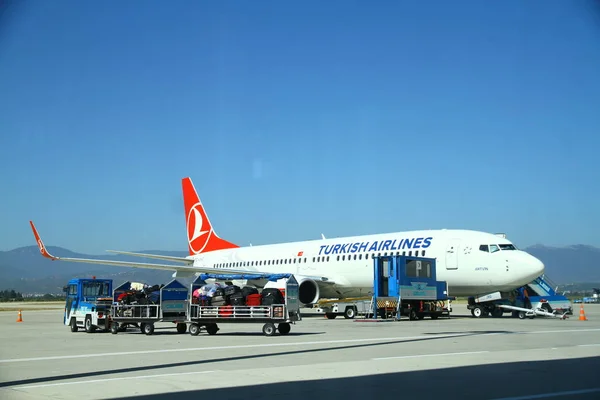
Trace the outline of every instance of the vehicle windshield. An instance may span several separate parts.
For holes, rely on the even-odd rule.
[[[109,290],[109,286],[108,282],[83,282],[83,297],[105,297],[110,296]]]
[[[517,248],[512,244],[499,244],[500,249],[504,251],[507,250],[517,250]]]

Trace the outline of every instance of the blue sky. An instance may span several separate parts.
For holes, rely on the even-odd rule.
[[[196,1],[93,2],[40,0],[25,2],[9,1],[0,18],[0,178],[2,190],[0,214],[0,251],[35,244],[27,221],[33,219],[47,244],[100,255],[107,249],[187,249],[180,178],[191,176],[219,235],[241,245],[312,239],[337,236],[432,228],[463,228],[506,233],[518,246],[587,244],[600,246],[599,226],[600,166],[600,8],[587,1],[438,1],[424,2],[390,1],[218,2]]]

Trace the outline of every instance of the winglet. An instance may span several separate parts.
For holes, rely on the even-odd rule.
[[[40,251],[43,256],[52,260],[57,260],[60,258],[51,255],[46,249],[45,246],[38,233],[33,222],[33,221],[30,220],[30,224],[35,238]]]

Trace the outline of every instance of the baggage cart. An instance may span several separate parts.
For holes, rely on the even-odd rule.
[[[174,279],[160,289],[158,302],[154,304],[119,304],[118,299],[121,294],[131,291],[131,282],[126,282],[113,290],[113,303],[110,310],[111,328],[111,333],[116,334],[121,330],[120,328],[128,325],[138,325],[142,333],[150,336],[154,331],[154,324],[158,322],[171,322],[176,324],[177,333],[185,333],[187,328],[186,324],[188,307],[188,291],[186,287],[175,279]]]
[[[203,327],[209,335],[215,335],[219,329],[218,324],[233,323],[263,323],[262,332],[267,336],[273,336],[277,330],[282,335],[289,334],[292,325],[301,320],[300,308],[298,296],[299,290],[299,285],[293,274],[241,274],[237,275],[215,274],[201,274],[192,282],[189,293],[190,297],[187,323],[189,324],[189,333],[194,336],[198,335]],[[204,285],[207,279],[234,280],[262,280],[277,281],[283,278],[285,282],[283,297],[284,301],[276,304],[246,305],[210,305],[194,304],[193,293]]]

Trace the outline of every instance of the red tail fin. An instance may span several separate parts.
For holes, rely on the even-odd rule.
[[[189,254],[193,255],[216,250],[238,248],[239,246],[222,239],[215,233],[193,184],[190,177],[182,178],[182,185],[188,242]]]

